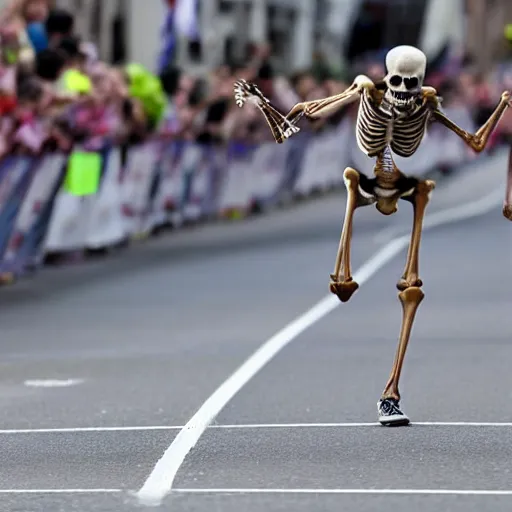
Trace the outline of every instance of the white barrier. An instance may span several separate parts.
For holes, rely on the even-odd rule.
[[[128,232],[123,223],[124,219],[122,214],[123,198],[121,193],[123,189],[120,186],[121,157],[119,148],[113,148],[106,157],[104,176],[102,186],[97,194],[93,196],[90,214],[87,225],[84,246],[88,249],[97,249],[120,243],[125,239]]]
[[[46,253],[63,253],[114,246],[125,240],[145,236],[155,228],[170,223],[178,227],[183,221],[191,222],[218,217],[244,216],[250,213],[254,206],[271,207],[294,197],[300,197],[342,185],[342,172],[345,167],[351,166],[368,175],[372,173],[374,161],[362,154],[356,144],[352,119],[345,118],[339,125],[314,134],[303,131],[282,144],[266,143],[256,148],[234,142],[225,147],[212,147],[181,141],[151,141],[129,148],[123,165],[119,147],[104,148],[101,152],[103,163],[100,184],[96,194],[82,196],[72,195],[62,185],[66,172],[66,155],[46,155],[39,158],[9,157],[0,168],[0,274],[11,273],[21,275]],[[433,124],[416,154],[407,159],[396,157],[397,165],[408,174],[422,175],[440,167],[461,165],[473,157],[461,140],[441,126]],[[464,110],[447,111],[450,118],[456,118],[466,129],[475,130],[468,115]]]

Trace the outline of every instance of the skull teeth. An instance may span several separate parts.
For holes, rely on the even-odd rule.
[[[396,99],[406,101],[412,99],[414,95],[413,93],[404,91],[391,91],[393,95]]]

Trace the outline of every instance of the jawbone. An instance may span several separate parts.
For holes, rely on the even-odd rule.
[[[395,108],[402,110],[406,110],[413,106],[415,102],[419,95],[417,92],[398,92],[390,90],[387,90],[385,94],[385,98],[387,102]]]

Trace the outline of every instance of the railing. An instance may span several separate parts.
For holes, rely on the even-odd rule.
[[[234,141],[223,147],[206,146],[182,141],[167,141],[156,138],[134,146],[122,148],[105,143],[100,151],[90,152],[76,145],[70,154],[48,153],[37,157],[25,156],[9,156],[0,163],[0,274],[4,282],[11,282],[39,268],[48,255],[76,253],[117,246],[133,239],[143,237],[159,227],[171,224],[179,228],[183,223],[245,217],[257,208],[263,211],[296,198],[342,186],[342,171],[348,164],[367,174],[371,174],[373,161],[365,157],[357,147],[353,131],[353,121],[347,117],[340,125],[314,134],[303,131],[281,145],[270,143],[254,146]],[[407,173],[421,175],[446,166],[455,167],[463,164],[473,157],[457,137],[435,124],[430,129],[419,151],[409,159],[396,158],[397,164]],[[468,118],[465,111],[447,112],[454,118],[458,113]]]

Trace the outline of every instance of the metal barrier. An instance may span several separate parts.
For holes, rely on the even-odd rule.
[[[78,146],[69,154],[46,154],[40,157],[10,156],[0,164],[0,275],[5,283],[40,268],[48,254],[81,252],[86,250],[112,247],[131,239],[141,237],[166,224],[178,227],[184,223],[221,218],[239,218],[250,214],[256,208],[264,210],[299,197],[341,186],[343,169],[349,165],[367,174],[372,172],[373,160],[366,158],[357,148],[351,119],[346,118],[340,125],[318,133],[301,132],[281,145],[271,142],[256,146],[233,142],[224,147],[207,146],[183,141],[150,140],[122,151],[120,147],[106,145],[96,153],[85,152]],[[418,152],[409,159],[396,158],[396,163],[408,173],[420,175],[441,167],[462,165],[473,157],[460,140],[437,125],[433,125]]]

